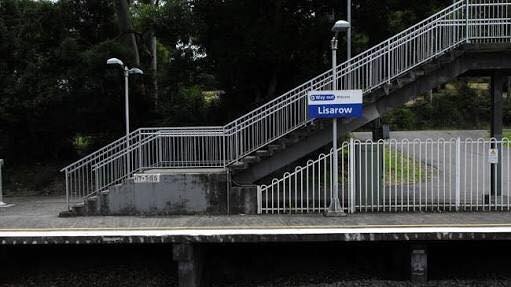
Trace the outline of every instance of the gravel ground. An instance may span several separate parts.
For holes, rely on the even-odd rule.
[[[503,242],[481,242],[477,243],[457,242],[430,245],[428,250],[430,265],[430,281],[421,284],[395,278],[409,273],[402,268],[407,266],[406,256],[408,247],[401,244],[374,243],[370,244],[293,244],[279,245],[273,244],[208,246],[205,251],[206,262],[204,268],[209,283],[205,286],[221,287],[275,287],[280,286],[315,287],[362,286],[424,286],[511,286],[511,270],[508,263],[511,256],[511,243]],[[90,286],[177,286],[177,265],[171,261],[171,248],[167,244],[157,246],[100,246],[88,247],[65,246],[19,247],[11,248],[0,247],[0,287],[37,286],[50,287],[71,286],[75,287]]]
[[[7,287],[58,287],[71,286],[75,287],[100,286],[177,286],[177,266],[172,260],[172,254],[170,246],[87,246],[83,247],[71,246],[31,246],[27,247],[23,246],[8,249],[0,247],[0,287]]]
[[[94,286],[177,286],[177,279],[174,272],[166,272],[162,270],[153,270],[154,266],[139,266],[133,265],[122,265],[103,267],[92,267],[78,271],[66,271],[36,272],[30,272],[13,276],[9,276],[0,286],[5,287],[25,287],[39,286],[43,287],[48,286],[62,287],[67,286],[79,287]]]
[[[242,284],[238,283],[231,285],[214,285],[212,286],[235,287],[250,287],[254,286],[261,287],[275,287],[280,286],[285,287],[289,286],[298,287],[371,287],[414,287],[434,287],[438,286],[453,287],[467,287],[506,286],[511,286],[511,280],[454,280],[434,281],[430,281],[426,283],[417,283],[398,281],[374,280],[362,280],[315,284],[313,283],[298,283],[288,279],[283,279],[271,283],[255,284]]]
[[[353,287],[377,287],[386,286],[409,287],[416,286],[420,287],[447,286],[451,287],[484,286],[511,286],[511,277],[504,278],[502,275],[475,279],[459,279],[431,280],[427,282],[421,283],[412,282],[408,280],[365,279],[361,278],[355,279],[350,279],[350,275],[340,276],[332,270],[329,275],[324,273],[306,274],[295,274],[288,276],[283,276],[269,280],[253,282],[246,282],[240,281],[227,283],[223,282],[218,282],[211,285],[217,287],[275,287],[279,286],[286,287],[338,287],[342,286]],[[366,277],[372,277],[369,273]],[[342,277],[347,279],[338,279]]]

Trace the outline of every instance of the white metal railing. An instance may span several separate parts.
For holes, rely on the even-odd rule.
[[[74,201],[79,200],[107,187],[120,182],[130,175],[146,167],[153,167],[158,166],[167,167],[198,166],[202,164],[206,166],[211,166],[213,161],[204,158],[209,151],[222,149],[223,145],[217,141],[208,141],[206,146],[205,139],[210,139],[214,137],[223,137],[223,127],[187,127],[185,128],[141,128],[130,133],[129,142],[123,137],[74,163],[67,166],[61,170],[65,175],[66,194],[68,206]],[[217,162],[217,165],[225,165]],[[101,178],[101,182],[96,181]]]
[[[123,155],[127,157],[124,161],[131,162],[139,154],[146,155],[131,146],[148,136],[155,137],[147,146],[158,145],[162,142],[162,147],[153,147],[167,152],[167,165],[174,167],[195,167],[218,166],[220,162],[227,166],[262,147],[311,122],[307,116],[307,92],[312,90],[329,89],[332,85],[332,72],[329,70],[222,127],[160,128],[138,130],[130,133],[130,152],[126,151],[126,138],[122,138],[62,170],[66,176],[66,190],[69,199],[76,199],[98,190],[94,182],[93,166],[117,175],[105,181],[101,188],[106,188],[136,171],[136,168],[126,168],[125,172],[111,172],[120,168]],[[511,42],[511,20],[509,16],[511,0],[460,0],[430,17],[356,56],[337,67],[337,79],[339,89],[362,89],[366,94],[386,84],[427,61],[461,45],[469,42],[484,43]],[[214,148],[210,149],[194,146],[198,143],[206,143],[212,139],[211,131],[215,132]],[[142,158],[140,168],[147,163],[163,164],[163,161]],[[155,134],[160,131],[165,133],[165,137]],[[154,135],[147,135],[144,131],[151,131]],[[217,158],[221,149],[223,158]],[[105,161],[112,165],[106,167]],[[163,141],[157,138],[168,138]],[[194,155],[186,155],[191,151]]]
[[[211,129],[205,133],[198,135],[191,131],[171,132],[161,131],[142,131],[137,134],[137,138],[130,144],[129,148],[120,153],[117,153],[92,166],[95,182],[93,193],[103,190],[112,185],[120,183],[131,175],[142,170],[153,168],[194,167],[224,167],[226,163],[225,160],[225,139],[223,129]]]
[[[456,139],[404,140],[400,141],[392,140],[373,142],[352,140],[343,144],[338,150],[339,156],[339,199],[344,212],[403,212],[426,211],[491,210],[510,210],[511,182],[510,166],[511,162],[511,142],[507,139],[500,141],[493,139]],[[263,214],[294,213],[318,213],[327,211],[332,195],[332,152],[326,155],[322,154],[317,160],[308,162],[305,166],[296,168],[294,172],[285,174],[282,178],[274,179],[270,184],[258,186],[258,213]],[[496,154],[490,155],[496,150]]]

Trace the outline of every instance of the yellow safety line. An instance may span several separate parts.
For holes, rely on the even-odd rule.
[[[247,226],[194,226],[172,227],[95,227],[89,228],[85,227],[81,228],[14,228],[0,229],[0,232],[34,232],[69,231],[150,231],[173,230],[216,230],[239,229],[247,230],[274,229],[278,229],[282,230],[289,229],[355,229],[378,228],[447,228],[488,227],[511,227],[511,223],[495,224],[482,224],[474,223],[472,224],[414,224],[402,225],[398,224],[394,225],[289,225]]]

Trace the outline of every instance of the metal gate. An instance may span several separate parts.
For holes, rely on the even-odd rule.
[[[510,210],[510,152],[511,142],[507,139],[499,141],[492,139],[454,139],[404,140],[400,141],[392,140],[374,142],[353,140],[346,142],[338,149],[339,197],[342,209],[346,212],[388,212],[506,210]],[[322,154],[315,160],[309,160],[305,166],[296,168],[294,172],[285,173],[283,177],[274,179],[270,184],[258,186],[258,213],[263,214],[294,213],[320,213],[327,210],[332,197],[332,151],[328,154]]]

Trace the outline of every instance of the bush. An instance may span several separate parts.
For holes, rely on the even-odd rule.
[[[433,129],[465,129],[482,128],[488,126],[490,118],[490,99],[488,91],[471,89],[468,85],[466,81],[458,81],[453,83],[453,87],[443,89],[438,92],[434,93],[432,103],[426,96],[417,99],[413,104],[396,109],[384,117],[384,121],[390,125],[392,129],[396,130]],[[511,118],[511,113],[505,118],[505,123],[508,123]]]

